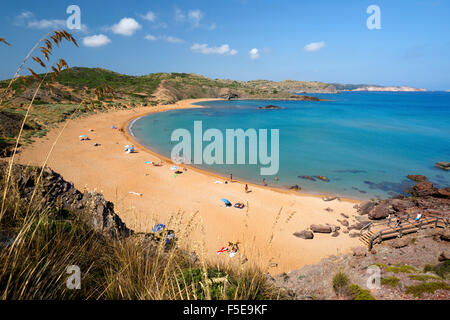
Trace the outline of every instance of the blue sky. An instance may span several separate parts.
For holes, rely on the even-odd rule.
[[[64,24],[68,16],[65,9],[73,3],[80,6],[82,30],[72,32],[80,44],[80,49],[66,44],[55,52],[54,57],[62,57],[72,66],[101,67],[125,74],[139,75],[157,72],[183,72],[196,73],[215,78],[226,78],[238,80],[267,79],[277,81],[287,79],[347,83],[365,83],[387,85],[406,85],[436,90],[450,90],[450,1],[440,0],[394,1],[366,0],[324,1],[275,0],[177,1],[146,1],[138,0],[116,1],[84,1],[70,0],[23,1],[17,0],[2,3],[0,35],[14,46],[7,47],[0,43],[0,57],[3,62],[0,71],[0,79],[10,78],[27,52],[43,34]],[[377,4],[381,10],[381,29],[369,30],[366,25],[368,5]]]

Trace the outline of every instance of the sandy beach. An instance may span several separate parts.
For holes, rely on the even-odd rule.
[[[231,259],[224,255],[217,255],[216,251],[229,242],[240,242],[240,255],[248,258],[249,262],[258,264],[273,274],[289,271],[319,261],[326,256],[344,253],[361,244],[357,238],[352,238],[341,232],[337,238],[327,234],[316,234],[313,240],[306,240],[295,237],[293,233],[308,229],[311,224],[324,224],[339,225],[336,219],[342,219],[341,213],[349,215],[351,224],[356,211],[353,207],[358,201],[344,199],[325,202],[322,197],[249,184],[250,193],[244,193],[244,183],[236,181],[225,184],[226,179],[188,166],[186,171],[175,177],[170,164],[167,160],[138,144],[126,131],[129,121],[145,114],[183,108],[198,108],[190,103],[202,100],[184,100],[172,105],[146,107],[102,113],[70,120],[56,144],[47,165],[81,190],[95,190],[104,194],[106,199],[114,203],[116,211],[127,225],[139,232],[150,232],[155,222],[164,223],[172,227],[174,217],[181,217],[181,228],[193,215],[196,225],[190,233],[190,240],[194,247],[202,248],[207,258],[228,261],[240,261],[238,256]],[[41,166],[62,128],[62,124],[18,153],[18,163]],[[245,209],[225,208],[220,198],[228,198],[232,203],[241,202],[247,205]],[[137,153],[127,154],[122,150],[126,144],[134,144]],[[145,163],[146,161],[163,162],[163,166],[157,167]],[[85,141],[78,140],[81,134],[87,134],[91,140]],[[95,148],[94,143],[101,144]]]

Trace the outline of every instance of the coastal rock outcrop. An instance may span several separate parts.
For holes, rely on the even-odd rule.
[[[82,193],[75,188],[73,184],[64,180],[63,177],[49,168],[45,168],[39,183],[38,180],[41,168],[14,164],[12,168],[12,172],[10,181],[14,181],[21,198],[24,201],[29,201],[33,198],[35,203],[43,208],[49,206],[51,206],[73,211],[86,219],[94,229],[109,235],[117,237],[132,235],[133,231],[127,228],[125,224],[114,211],[114,206],[112,202],[106,201],[103,195],[92,191]],[[0,172],[4,173],[8,164],[5,162],[0,162]]]
[[[432,183],[428,181],[424,181],[413,186],[411,190],[411,194],[415,197],[425,197],[433,195],[435,192],[436,191]]]
[[[372,220],[376,220],[383,219],[388,217],[390,213],[389,206],[385,204],[379,204],[372,208],[368,214],[368,218]]]
[[[437,167],[444,170],[449,171],[450,169],[450,162],[437,162],[436,164],[436,168]]]
[[[363,203],[357,207],[357,212],[361,215],[365,215],[369,214],[370,211],[374,208],[375,204],[375,203],[371,201],[368,201]]]

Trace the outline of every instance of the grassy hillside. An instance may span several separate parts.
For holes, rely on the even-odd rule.
[[[78,103],[84,99],[106,103],[134,104],[142,104],[170,103],[180,99],[193,98],[295,98],[294,93],[317,92],[335,92],[336,88],[332,85],[316,82],[294,81],[290,80],[278,82],[263,80],[247,81],[249,82],[219,79],[211,79],[197,74],[177,73],[155,73],[142,76],[130,76],[99,68],[85,68],[75,67],[68,70],[64,70],[57,76],[49,74],[46,79],[55,86],[54,94],[43,88],[38,95],[35,104],[70,103]],[[8,105],[19,105],[30,101],[34,86],[30,84],[26,90],[20,86],[20,81],[13,86],[13,91],[6,103]],[[96,89],[106,87],[108,85],[113,91],[114,95],[96,95]],[[6,88],[8,80],[0,81],[0,89]],[[31,83],[36,82],[32,77],[27,77]]]

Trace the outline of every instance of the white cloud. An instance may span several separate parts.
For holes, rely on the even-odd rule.
[[[83,44],[88,47],[100,47],[106,45],[112,41],[106,36],[102,34],[98,34],[100,35],[96,35],[85,37],[83,39]]]
[[[209,54],[230,55],[234,55],[238,53],[238,51],[230,48],[228,44],[224,44],[220,46],[216,47],[209,47],[208,44],[200,44],[196,43],[190,47],[191,51],[203,54]]]
[[[194,10],[190,10],[188,13],[188,17],[191,24],[195,28],[200,26],[200,22],[203,18],[203,12],[198,9]]]
[[[116,24],[111,27],[111,29],[113,33],[122,35],[129,36],[133,35],[136,31],[142,28],[142,27],[135,19],[131,18],[122,18],[119,23]]]
[[[156,20],[156,16],[154,12],[150,11],[149,11],[144,15],[140,15],[142,18],[148,21],[153,22]]]
[[[148,34],[144,37],[146,40],[153,41],[160,40],[175,44],[182,43],[186,42],[182,39],[172,36],[159,36],[159,37],[149,34]]]
[[[170,43],[183,43],[184,41],[184,40],[171,36],[163,36],[162,39]]]
[[[150,34],[146,35],[144,38],[147,40],[154,41],[158,39],[154,36]]]
[[[260,58],[259,51],[257,48],[254,48],[250,50],[248,54],[249,54],[250,59],[255,60]]]
[[[178,23],[179,22],[185,21],[186,17],[182,11],[180,9],[176,8],[175,11],[175,19]]]
[[[190,10],[186,13],[177,8],[175,10],[175,20],[178,22],[183,22],[187,21],[191,26],[193,28],[204,28],[210,30],[214,30],[216,29],[216,25],[217,24],[213,23],[210,25],[202,24],[201,22],[203,19],[205,15],[204,14],[201,10],[197,9]]]
[[[67,28],[66,20],[58,19],[44,19],[38,20],[32,12],[28,11],[24,11],[19,15],[14,18],[14,25],[19,26],[23,26],[32,29],[58,29]],[[88,29],[86,25],[82,24],[81,26],[81,30],[68,30],[71,31],[78,31],[87,32]]]
[[[323,41],[319,42],[315,42],[307,44],[304,48],[305,51],[310,52],[318,51],[324,47],[325,47],[325,42]]]

